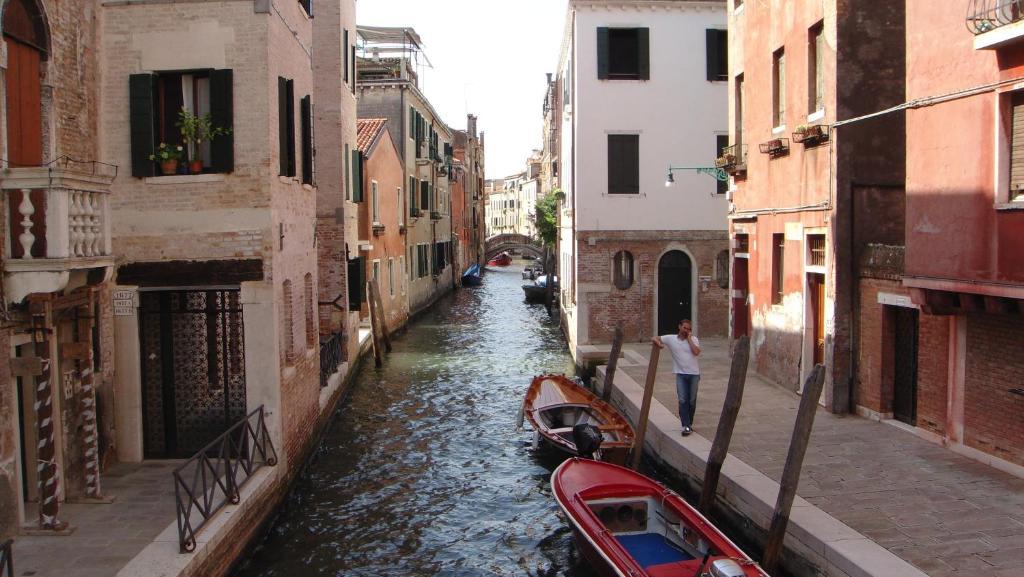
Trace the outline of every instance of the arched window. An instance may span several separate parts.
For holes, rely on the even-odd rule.
[[[631,287],[633,283],[633,269],[634,259],[632,254],[627,251],[618,251],[613,258],[613,283],[616,288],[621,290],[625,290]]]
[[[283,345],[286,364],[292,365],[295,359],[294,338],[293,303],[292,285],[290,280],[285,280],[283,284]]]
[[[313,281],[311,273],[306,273],[304,280],[305,312],[305,316],[306,324],[305,328],[306,332],[306,345],[308,349],[314,348],[317,343],[317,330],[315,313],[316,309]]]
[[[729,250],[724,250],[719,252],[716,258],[716,280],[719,287],[724,289],[728,289],[730,280],[729,263]]]
[[[38,4],[32,0],[10,0],[2,13],[3,29],[3,35],[7,36],[36,49],[42,53],[42,59],[46,61],[48,54],[49,42],[45,18]]]

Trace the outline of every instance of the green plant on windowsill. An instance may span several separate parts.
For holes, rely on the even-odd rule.
[[[183,141],[189,146],[189,172],[195,174],[202,172],[203,164],[202,160],[199,156],[199,148],[202,143],[230,133],[230,129],[222,127],[213,126],[212,118],[210,114],[199,116],[183,107],[179,112],[179,119],[176,125],[180,130]]]
[[[167,143],[161,142],[155,152],[149,156],[149,160],[160,163],[162,173],[165,175],[172,175],[176,173],[178,162],[183,153],[183,146],[168,145]]]

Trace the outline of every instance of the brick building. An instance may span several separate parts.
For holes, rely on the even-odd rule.
[[[903,246],[904,121],[901,114],[831,126],[905,101],[903,59],[904,31],[903,3],[890,1],[766,3],[730,0],[728,71],[730,102],[730,147],[723,150],[716,164],[732,173],[732,202],[729,213],[732,254],[730,335],[751,335],[753,357],[757,371],[796,392],[816,362],[827,366],[824,405],[831,411],[848,412],[867,395],[855,386],[858,361],[867,380],[882,378],[876,356],[858,358],[860,302],[879,298],[900,301],[899,275],[872,265],[868,245]],[[878,325],[879,310],[870,309],[866,323]],[[862,50],[868,40],[878,50]]]
[[[390,136],[386,119],[359,119],[358,124],[358,138],[357,147],[362,157],[363,189],[359,194],[359,236],[370,241],[371,247],[364,252],[365,268],[362,272],[362,278],[377,281],[386,325],[389,331],[394,331],[405,325],[409,317],[407,279],[405,273],[406,253],[405,249],[406,215],[403,204],[404,171],[400,156]],[[364,297],[360,314],[365,323],[369,320],[369,300]]]
[[[560,218],[559,262],[562,320],[572,353],[579,362],[578,346],[610,342],[615,326],[621,325],[628,341],[646,340],[653,335],[675,332],[679,321],[692,318],[698,336],[726,335],[728,308],[726,287],[715,281],[716,274],[727,261],[726,197],[714,179],[694,171],[675,171],[673,187],[664,186],[667,166],[709,167],[727,131],[726,90],[721,43],[705,43],[705,38],[725,36],[725,2],[650,2],[639,0],[604,4],[571,0],[556,85],[561,88],[554,117],[561,121],[557,171],[564,196]]]
[[[450,205],[449,170],[453,159],[452,132],[441,119],[419,87],[418,68],[424,58],[420,39],[412,28],[359,27],[358,32],[362,41],[359,47],[358,114],[360,118],[387,118],[391,136],[403,160],[406,177],[405,209],[407,216],[406,244],[407,248],[406,272],[409,278],[409,309],[413,315],[429,306],[453,287],[452,246]],[[360,250],[369,245],[368,239],[360,239]]]
[[[453,144],[456,171],[451,180],[453,234],[457,241],[455,260],[455,274],[460,275],[472,264],[484,265],[485,217],[484,172],[484,134],[477,131],[477,116],[467,115],[467,130],[455,130]]]

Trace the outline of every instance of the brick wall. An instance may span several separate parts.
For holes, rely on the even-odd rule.
[[[991,315],[976,313],[967,316],[966,372],[964,398],[964,444],[1019,465],[1024,464],[1024,396],[1009,393],[1009,389],[1021,388],[1024,371],[1024,331],[1019,315]]]
[[[949,317],[920,314],[919,320],[917,407],[917,426],[943,436],[946,432],[949,368]]]
[[[720,287],[714,281],[715,258],[720,251],[728,249],[725,231],[611,231],[589,232],[580,231],[578,249],[577,285],[580,289],[580,299],[585,299],[588,313],[589,335],[579,335],[580,342],[595,343],[610,343],[616,325],[621,324],[627,341],[641,341],[650,338],[657,330],[656,294],[658,283],[658,261],[667,250],[684,250],[690,253],[698,280],[693,288],[698,336],[723,336],[727,335],[728,307],[727,290]],[[619,290],[612,283],[612,263],[614,255],[621,250],[629,251],[634,257],[634,282],[628,289]],[[701,276],[712,277],[705,292],[699,280]]]

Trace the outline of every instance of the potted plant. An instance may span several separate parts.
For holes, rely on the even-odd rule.
[[[149,155],[149,159],[160,163],[162,174],[167,175],[172,175],[176,173],[179,159],[181,158],[183,151],[182,146],[178,146],[168,145],[167,143],[161,142],[154,154]]]
[[[193,174],[201,173],[203,169],[203,162],[200,157],[199,146],[205,141],[211,141],[218,136],[228,134],[231,130],[221,127],[213,127],[212,118],[210,114],[199,116],[183,107],[179,113],[179,121],[175,124],[179,127],[183,140],[189,146],[189,172]]]

